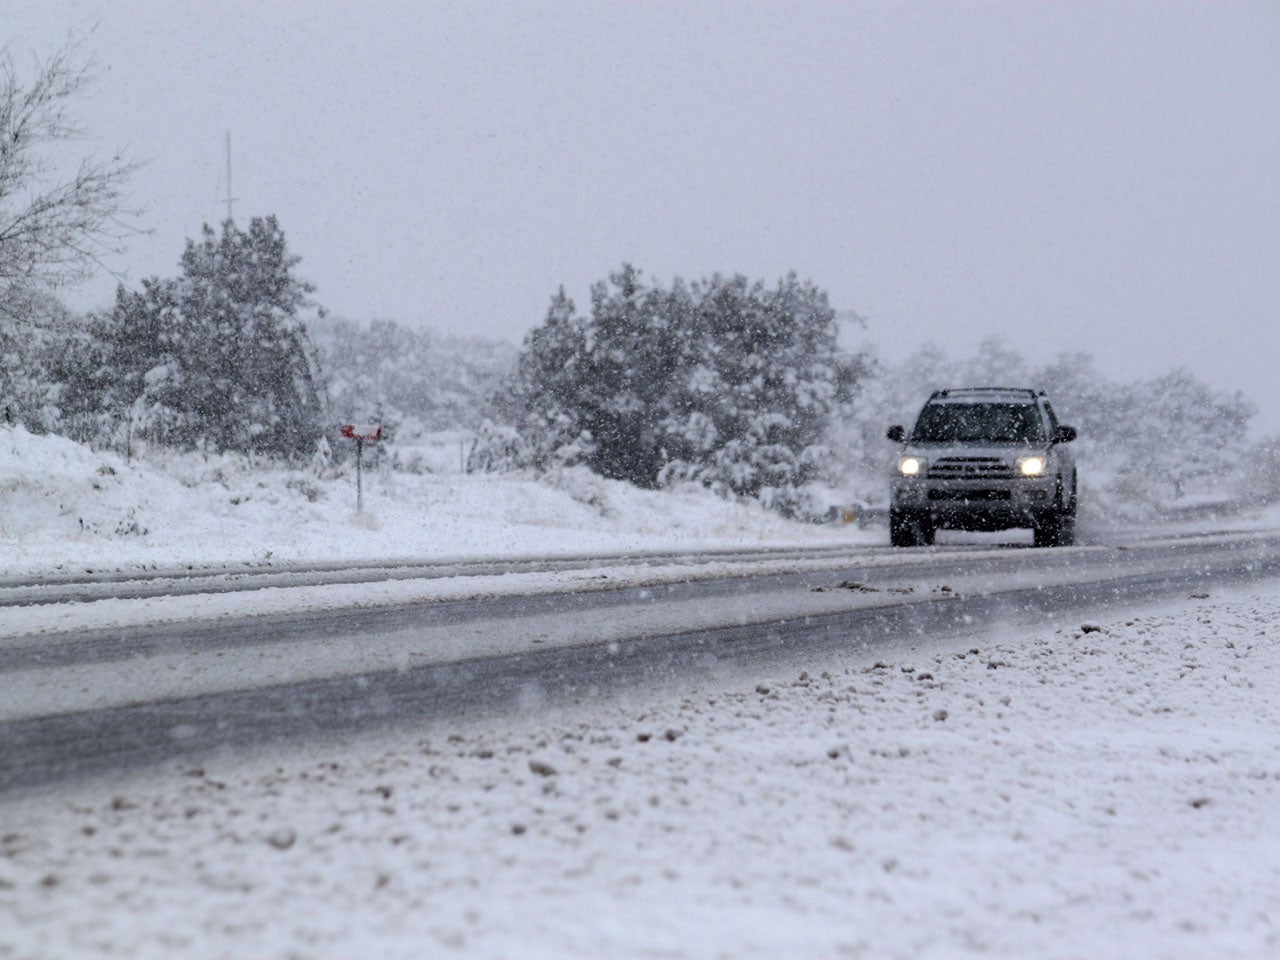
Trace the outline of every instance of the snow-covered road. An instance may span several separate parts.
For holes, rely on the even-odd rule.
[[[355,741],[320,751],[231,758],[5,800],[0,847],[0,957],[489,957],[896,957],[1265,958],[1280,954],[1280,654],[1280,583],[1057,628],[973,634],[940,651],[864,665],[830,654],[787,675],[727,678],[639,691],[624,702],[532,711],[514,721],[463,724],[400,742]]]
[[[956,550],[867,552],[802,559],[737,560],[702,564],[600,566],[594,569],[287,588],[29,606],[9,609],[0,630],[0,722],[169,702],[227,692],[260,689],[554,649],[608,645],[639,638],[823,618],[852,611],[1074,584],[1109,584],[1173,572],[1181,583],[1211,582],[1221,570],[1247,574],[1257,565],[1274,568],[1280,560],[1280,541],[1263,535],[1225,534],[1212,537],[1152,541],[1116,549],[1097,547],[1060,551]],[[488,605],[486,599],[536,597],[563,598],[537,607]],[[400,609],[395,618],[356,617],[358,610]],[[611,595],[585,605],[577,598],[604,591]],[[330,613],[322,629],[313,616]]]

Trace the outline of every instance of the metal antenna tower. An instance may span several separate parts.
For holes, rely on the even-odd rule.
[[[230,131],[226,132],[226,186],[227,222],[233,222],[233,204],[236,199],[232,194],[232,174],[231,151],[231,140]]]

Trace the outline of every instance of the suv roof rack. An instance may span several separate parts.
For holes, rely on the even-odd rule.
[[[933,391],[929,400],[945,398],[969,396],[991,393],[1012,394],[1027,396],[1033,400],[1046,395],[1044,391],[1027,388],[1002,387],[972,387],[968,388],[950,388]]]

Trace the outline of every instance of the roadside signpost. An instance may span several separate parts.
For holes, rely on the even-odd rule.
[[[364,441],[375,442],[382,439],[382,426],[377,424],[345,424],[340,427],[340,433],[344,438],[356,440],[357,484],[357,513],[363,513],[362,496],[362,455]]]

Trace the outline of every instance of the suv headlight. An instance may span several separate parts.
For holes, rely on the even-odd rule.
[[[926,475],[927,471],[927,462],[924,458],[915,456],[902,456],[898,462],[898,471],[901,476],[908,477],[920,477]]]
[[[1038,477],[1044,474],[1047,464],[1047,458],[1044,454],[1019,457],[1016,463],[1018,475],[1025,477]]]

